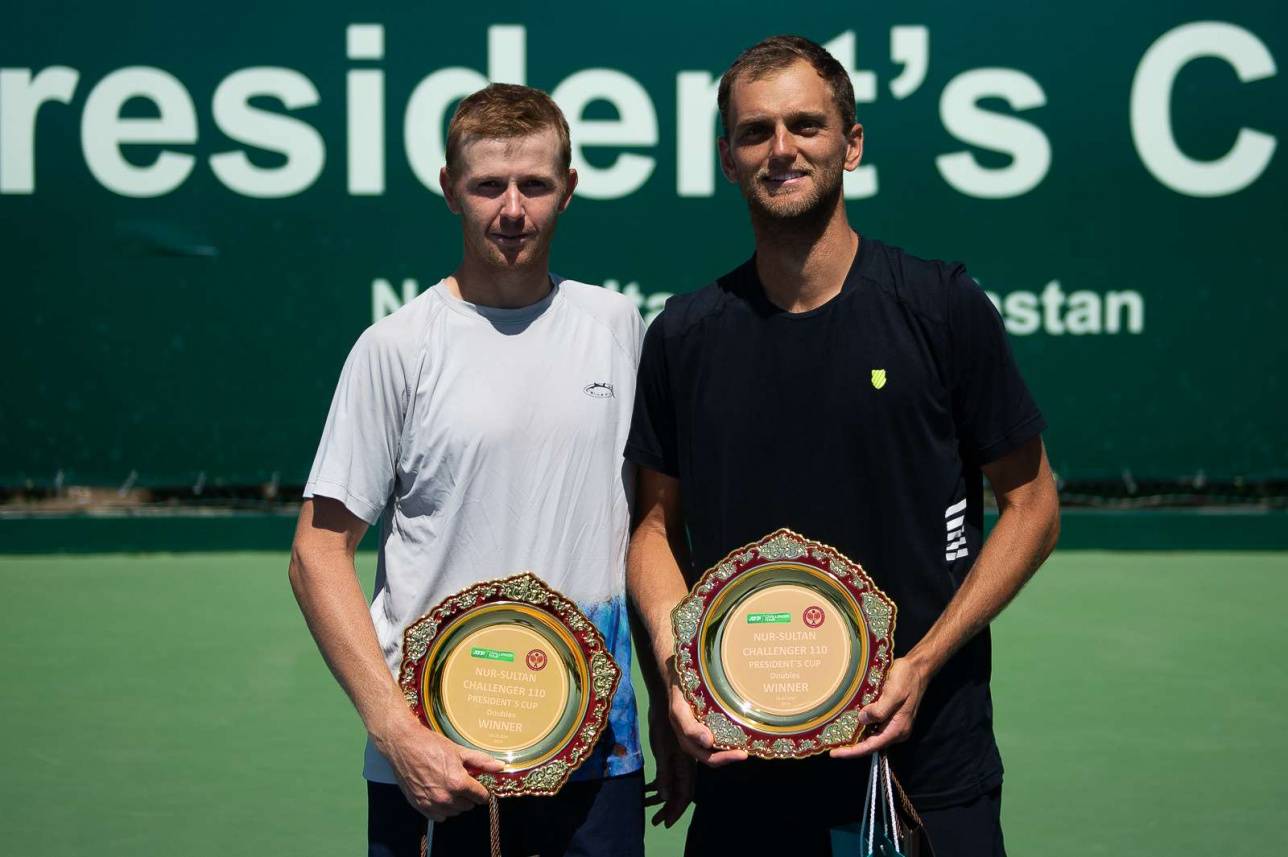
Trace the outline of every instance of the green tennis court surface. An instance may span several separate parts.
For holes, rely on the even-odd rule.
[[[0,853],[19,855],[268,854],[345,855],[362,853],[365,840],[360,725],[314,648],[288,590],[284,554],[224,554],[0,558],[0,668],[5,687],[0,695]],[[1288,599],[1288,553],[1210,553],[1163,554],[1071,552],[1057,555],[994,627],[996,723],[1008,771],[1003,800],[1009,852],[1017,856],[1219,854],[1228,857],[1288,853],[1288,835],[1279,813],[1288,801],[1288,673],[1284,612]],[[678,828],[649,834],[649,854],[679,854]],[[365,554],[360,565],[368,576],[375,560]]]

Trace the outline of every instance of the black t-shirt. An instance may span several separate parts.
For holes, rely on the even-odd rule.
[[[981,547],[983,518],[981,465],[992,462],[1039,434],[1046,426],[1015,365],[1000,316],[962,266],[923,260],[870,238],[863,239],[839,295],[813,311],[792,314],[775,307],[765,296],[752,260],[695,293],[673,296],[645,336],[627,459],[679,479],[693,566],[684,570],[689,585],[727,553],[782,526],[834,547],[860,564],[897,605],[896,656],[904,655],[928,631],[960,585]],[[924,698],[910,740],[892,751],[891,761],[909,794],[924,808],[962,803],[1001,784],[1002,768],[992,731],[989,639],[987,629],[964,646],[934,678]],[[697,795],[727,794],[802,777],[802,783],[844,789],[857,810],[868,762],[817,757],[803,762],[754,761],[703,772]]]

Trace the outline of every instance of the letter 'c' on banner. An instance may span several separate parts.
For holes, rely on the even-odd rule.
[[[1265,171],[1277,147],[1277,138],[1263,132],[1241,127],[1234,146],[1223,157],[1210,161],[1196,161],[1181,151],[1173,134],[1171,107],[1173,85],[1181,70],[1193,60],[1212,56],[1228,63],[1244,84],[1276,75],[1276,62],[1263,42],[1245,29],[1224,22],[1195,22],[1178,27],[1161,36],[1145,53],[1134,77],[1130,99],[1130,122],[1133,142],[1144,165],[1157,180],[1176,192],[1197,197],[1213,197],[1233,194],[1253,183]]]

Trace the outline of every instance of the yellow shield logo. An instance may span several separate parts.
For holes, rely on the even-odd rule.
[[[882,369],[873,369],[871,372],[871,382],[873,387],[878,390],[884,387],[887,379],[886,370]]]

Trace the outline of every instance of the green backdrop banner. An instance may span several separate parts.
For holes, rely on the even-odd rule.
[[[826,44],[851,71],[866,138],[865,165],[846,181],[851,218],[859,230],[928,257],[960,259],[999,305],[1024,370],[1049,420],[1052,460],[1063,478],[1283,478],[1287,473],[1282,276],[1275,259],[1284,240],[1288,183],[1279,141],[1288,131],[1288,82],[1276,67],[1288,54],[1288,28],[1276,2],[1223,2],[938,5],[816,3],[807,10],[752,0],[727,4],[363,4],[222,4],[218,9],[152,2],[26,4],[0,14],[0,273],[4,302],[0,484],[68,482],[149,484],[299,482],[306,476],[340,364],[360,330],[451,270],[459,255],[459,229],[435,189],[445,123],[456,100],[492,78],[549,89],[570,117],[581,184],[556,241],[555,271],[627,293],[651,317],[669,294],[697,288],[751,253],[744,204],[716,169],[714,86],[739,50],[774,32],[799,32]]]

